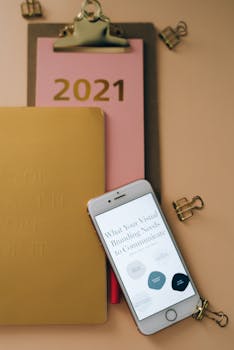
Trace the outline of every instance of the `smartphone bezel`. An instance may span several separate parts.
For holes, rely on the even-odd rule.
[[[115,273],[128,305],[139,330],[143,335],[149,335],[180,321],[191,315],[200,301],[200,297],[196,287],[193,281],[170,228],[163,213],[153,190],[150,184],[147,180],[141,179],[110,192],[108,192],[101,196],[90,200],[88,203],[88,211],[111,265]],[[155,201],[156,205],[167,228],[169,234],[175,246],[177,252],[189,278],[195,292],[196,294],[180,302],[150,316],[142,320],[139,320],[133,307],[119,273],[114,262],[95,218],[96,216],[143,196],[149,193],[151,193]],[[177,316],[175,320],[169,321],[166,316],[167,311],[173,309]]]

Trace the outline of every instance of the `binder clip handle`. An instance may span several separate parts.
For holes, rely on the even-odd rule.
[[[193,197],[191,201],[187,201],[189,200],[185,197],[182,198],[172,203],[178,217],[180,221],[184,221],[193,216],[193,210],[201,210],[204,206],[205,205],[204,202],[200,196],[197,195]]]
[[[176,32],[179,37],[183,36],[187,36],[188,34],[188,30],[187,25],[185,21],[179,21],[175,29]]]
[[[102,9],[100,2],[97,0],[86,0],[82,3],[80,12],[77,16],[77,19],[80,20],[84,19],[84,18],[91,22],[94,22],[100,19],[104,21],[109,21],[109,18],[104,15]],[[90,5],[92,7],[95,9],[89,10]]]
[[[37,0],[26,0],[25,2],[21,3],[21,13],[24,18],[29,19],[43,16],[42,9],[40,2]]]
[[[181,42],[180,38],[187,35],[188,33],[187,25],[186,22],[182,21],[180,21],[175,28],[173,28],[170,26],[168,26],[162,30],[159,34],[160,39],[162,39],[162,40],[169,49],[172,49]]]
[[[204,202],[200,196],[197,195],[193,197],[191,202],[192,208],[192,209],[201,210],[204,206]]]
[[[199,306],[197,306],[197,310],[193,313],[192,317],[197,320],[201,320],[205,317],[209,318],[211,320],[215,321],[218,326],[224,328],[222,327],[226,327],[228,325],[229,319],[227,315],[223,312],[222,311],[216,312],[217,311],[212,311],[209,309],[208,308],[209,305],[208,300],[201,298],[201,305]]]

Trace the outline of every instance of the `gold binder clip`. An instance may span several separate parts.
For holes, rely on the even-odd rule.
[[[42,17],[43,14],[42,11],[41,5],[39,1],[31,0],[26,0],[26,2],[22,3],[21,6],[21,12],[23,17],[25,18]]]
[[[206,317],[216,322],[217,325],[221,327],[225,327],[228,325],[229,319],[227,315],[221,311],[217,312],[209,310],[208,307],[209,305],[208,300],[201,298],[201,305],[196,307],[196,311],[193,313],[192,317],[197,320],[201,320],[205,317]]]
[[[180,221],[184,221],[188,219],[193,216],[193,210],[200,210],[204,207],[204,203],[201,197],[197,195],[198,196],[193,197],[190,203],[186,197],[184,197],[172,203],[175,210]]]
[[[187,25],[184,21],[180,21],[177,25],[175,29],[169,26],[159,33],[159,36],[169,49],[173,49],[174,47],[180,43],[181,39],[179,39],[183,36],[186,36],[188,33],[187,29]]]
[[[88,52],[92,51],[99,52],[123,52],[130,48],[128,41],[124,38],[111,34],[110,25],[110,20],[103,13],[99,1],[95,0],[85,0],[82,4],[80,13],[74,18],[74,23],[63,28],[54,44],[54,51],[83,51]]]

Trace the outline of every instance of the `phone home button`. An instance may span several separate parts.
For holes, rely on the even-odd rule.
[[[177,316],[177,314],[175,310],[173,309],[169,309],[168,311],[167,309],[165,316],[168,321],[172,321],[176,320]]]

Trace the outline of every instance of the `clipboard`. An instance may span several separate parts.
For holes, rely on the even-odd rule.
[[[157,35],[155,27],[152,23],[113,23],[122,29],[126,38],[143,39],[144,45],[144,132],[145,154],[145,178],[150,181],[157,195],[158,199],[160,199],[160,170],[159,141],[158,112],[157,95],[156,72],[155,61],[156,63],[156,41]],[[37,39],[41,37],[50,38],[57,37],[60,30],[64,27],[65,23],[53,23],[51,24],[43,23],[28,24],[28,81],[27,102],[28,106],[35,106],[36,69],[37,43]]]
[[[142,70],[143,80],[144,100],[142,108],[142,114],[144,114],[142,133],[139,137],[142,137],[143,149],[144,155],[140,153],[140,158],[142,158],[144,163],[142,164],[143,172],[138,172],[138,176],[143,177],[150,181],[160,201],[160,179],[159,152],[158,125],[156,77],[156,69],[155,65],[156,57],[156,30],[152,23],[114,23],[115,28],[120,28],[120,32],[123,33],[125,38],[143,41],[143,46],[144,66]],[[28,31],[28,105],[31,106],[37,105],[36,100],[36,77],[37,73],[36,69],[37,63],[37,45],[41,38],[56,38],[58,33],[64,30],[64,24],[57,23],[51,24],[46,24],[29,24]],[[116,278],[111,270],[110,277],[110,302],[115,303],[119,302],[119,295]],[[125,179],[126,183],[137,179],[130,176],[128,180]],[[125,183],[113,182],[117,188]],[[115,51],[115,42],[112,48],[108,41],[107,46]],[[56,80],[64,83],[65,79],[58,79]],[[68,25],[65,29],[68,33],[70,29]],[[116,187],[108,188],[107,182],[107,191]],[[90,84],[86,79],[85,84]],[[114,170],[111,177],[114,178]],[[124,148],[121,150],[124,155]],[[124,46],[129,46],[125,42]],[[96,51],[95,46],[93,51]],[[69,99],[67,96],[65,99]]]

